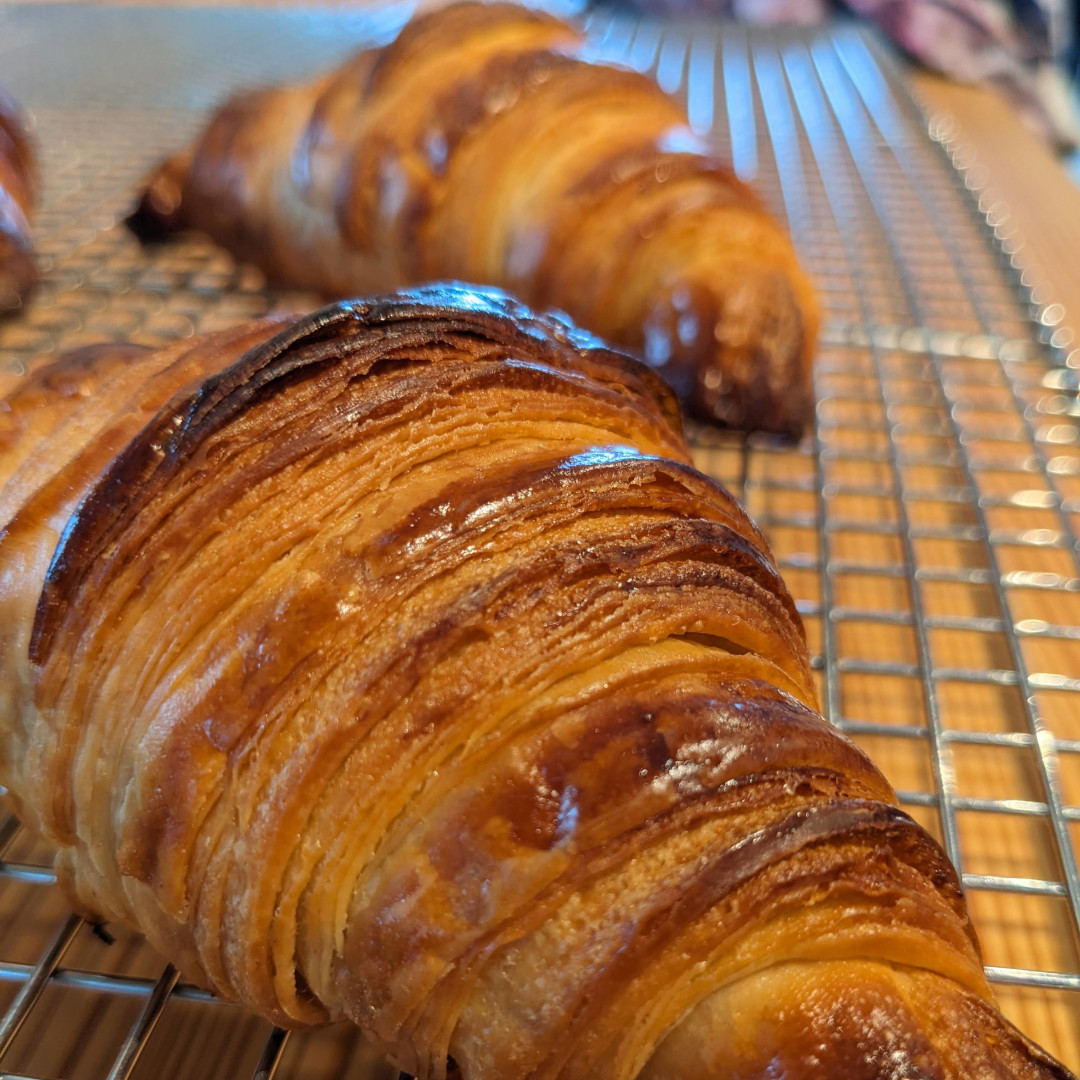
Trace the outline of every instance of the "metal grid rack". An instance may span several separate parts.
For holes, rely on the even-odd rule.
[[[699,464],[731,485],[766,529],[808,626],[828,714],[884,767],[909,812],[940,838],[961,872],[1002,1006],[1019,1025],[1075,1069],[1080,1068],[1080,644],[1080,442],[1077,370],[1080,352],[1032,283],[1004,210],[982,194],[980,178],[946,122],[928,123],[908,95],[894,61],[852,25],[796,33],[641,20],[596,13],[587,20],[595,55],[653,72],[665,89],[685,98],[691,119],[786,218],[823,297],[826,319],[816,374],[817,429],[800,447],[694,430]],[[46,280],[25,316],[0,328],[0,370],[21,369],[58,349],[115,336],[154,343],[314,299],[269,293],[257,275],[195,237],[162,251],[143,252],[118,224],[142,173],[195,132],[206,109],[239,84],[297,76],[332,62],[352,47],[391,36],[409,12],[401,6],[348,15],[228,10],[157,10],[16,6],[0,9],[0,76],[34,112],[47,193],[37,225]],[[49,854],[11,819],[0,825],[0,1061],[6,1077],[246,1076],[392,1077],[353,1029],[286,1035],[188,985],[127,930],[96,931],[70,913],[49,869]]]

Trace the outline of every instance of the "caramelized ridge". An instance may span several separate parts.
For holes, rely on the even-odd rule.
[[[643,1080],[658,1080],[689,1064],[697,1076],[752,1075],[768,1067],[792,1071],[812,1069],[845,1079],[854,1076],[850,1058],[853,1045],[871,1046],[876,1074],[887,1077],[926,1076],[1049,1077],[1065,1080],[1071,1075],[1005,1022],[984,1000],[944,978],[904,964],[884,964],[867,961],[783,962],[738,982],[702,1003],[660,1048],[642,1075]],[[720,1053],[701,1033],[718,1027],[732,1032]],[[766,1040],[755,1043],[748,1033],[767,1032]],[[769,1064],[762,1061],[762,1045],[771,1046]]]
[[[772,686],[735,678],[731,699],[716,701],[715,673],[731,676],[741,668],[767,674],[767,663],[716,656],[718,651],[669,642],[632,648],[588,673],[598,681],[587,685],[588,697],[576,704],[560,693],[557,705],[545,700],[555,689],[501,722],[496,732],[472,744],[472,753],[440,764],[436,777],[385,835],[371,878],[378,881],[381,866],[415,867],[425,851],[443,852],[433,887],[474,896],[449,903],[441,898],[429,902],[432,924],[490,901],[491,881],[459,878],[459,866],[496,867],[506,889],[518,894],[533,851],[555,860],[557,871],[567,871],[569,858],[612,842],[676,804],[710,798],[734,778],[793,768],[817,751],[824,732],[814,715],[790,702],[788,718],[777,724],[777,762],[766,766],[740,738],[752,725],[729,706],[738,695],[778,698]],[[394,926],[381,923],[371,887],[364,893],[360,925],[381,936],[367,945],[367,954],[400,978],[402,959],[393,941]],[[415,833],[409,858],[400,860],[393,837],[407,828]],[[869,772],[859,790],[889,796],[882,781]],[[536,897],[524,891],[509,917],[524,917]],[[451,857],[445,854],[448,844],[463,851],[476,844],[479,850]],[[838,746],[840,760],[856,760],[853,750]],[[395,885],[382,883],[382,895],[394,895]],[[608,681],[621,665],[625,668],[618,683]],[[491,824],[505,820],[509,834]],[[520,851],[521,869],[510,853]]]
[[[410,164],[407,171],[413,186],[398,215],[395,241],[400,247],[404,276],[412,280],[427,276],[425,232],[430,215],[445,199],[448,183],[447,166],[456,158],[458,149],[520,100],[575,63],[571,56],[544,48],[533,47],[523,51],[500,50],[484,62],[458,66],[456,77],[449,77],[433,92],[411,94],[408,110],[399,109],[383,135],[386,145],[397,141]],[[357,158],[366,167],[368,193],[375,192],[370,180],[378,166],[379,156],[367,153]],[[401,121],[411,122],[411,131],[401,132]],[[355,174],[354,186],[365,186],[365,181]]]
[[[618,153],[601,160],[573,186],[567,186],[560,194],[559,211],[544,255],[540,262],[533,285],[538,300],[548,304],[554,295],[571,295],[562,278],[572,276],[573,259],[588,261],[586,236],[604,236],[625,259],[638,240],[654,231],[657,224],[681,211],[692,195],[697,205],[740,206],[749,217],[756,210],[764,228],[774,228],[752,191],[736,179],[725,166],[698,154],[670,152],[649,144],[641,149]],[[607,266],[614,266],[607,246],[592,253]],[[580,311],[592,318],[593,307],[581,307]],[[611,272],[596,275],[602,280],[610,280]],[[587,277],[583,285],[593,285]],[[581,302],[575,291],[574,302]]]
[[[578,64],[566,69],[559,78],[550,77],[462,143],[447,164],[445,191],[423,234],[425,249],[431,253],[426,275],[449,274],[472,280],[501,282],[529,289],[531,269],[542,258],[553,221],[546,201],[579,184],[595,167],[594,151],[605,155],[650,147],[668,131],[686,123],[678,108],[639,74]],[[497,169],[491,167],[494,148],[499,152]]]
[[[486,4],[466,1],[441,11],[428,13],[410,21],[394,41],[379,52],[379,59],[366,88],[373,95],[396,77],[409,74],[415,63],[438,51],[433,45],[448,48],[459,47],[473,37],[490,35],[506,28],[565,38],[579,36],[566,24],[542,11],[526,9],[505,3]]]
[[[440,48],[395,68],[396,79],[383,80],[381,93],[368,91],[358,96],[369,108],[339,122],[354,128],[355,148],[351,147],[335,196],[335,217],[345,236],[365,250],[393,261],[379,284],[453,275],[448,266],[433,275],[423,272],[419,230],[426,215],[439,200],[434,189],[446,193],[446,165],[456,157],[457,148],[488,126],[494,118],[546,81],[551,72],[571,64],[547,49],[576,44],[577,35],[556,21],[547,26],[526,24],[513,16],[495,27],[478,25],[472,35],[456,43],[440,34]],[[388,174],[402,189],[392,201],[380,196]],[[354,88],[335,83],[329,94],[355,95]],[[384,52],[371,65],[377,74],[383,72]],[[326,99],[322,109],[334,108]]]
[[[657,445],[687,461],[687,454],[657,416],[659,402],[662,419],[678,431],[678,410],[655,376],[640,365],[602,348],[595,340],[552,318],[537,318],[512,300],[469,291],[450,317],[436,318],[438,299],[453,292],[436,287],[414,291],[404,299],[390,298],[328,308],[295,324],[243,358],[243,362],[202,386],[193,395],[174,403],[115,459],[95,494],[105,508],[121,491],[138,489],[141,499],[166,482],[190,446],[251,404],[265,389],[270,393],[284,389],[291,374],[336,359],[352,359],[361,378],[389,347],[417,352],[425,346],[457,334],[475,334],[480,344],[485,330],[493,334],[494,356],[511,347],[537,355],[536,360],[513,369],[522,379],[541,374],[543,363],[552,364],[565,380],[590,380],[593,394],[608,392],[624,400],[627,417],[649,413]],[[98,515],[92,498],[58,551],[46,583],[35,629],[34,654],[46,652],[64,589],[79,582],[80,571],[125,523],[105,513]],[[347,329],[362,319],[367,326],[384,331],[318,345],[337,328]],[[412,333],[404,336],[396,327],[404,321]],[[492,319],[505,313],[514,319]]]
[[[401,676],[390,678],[390,672],[384,671],[376,676],[381,684],[379,697],[367,705],[364,711],[369,717],[378,716],[387,707],[377,702],[403,696],[408,710],[410,700],[419,697],[435,697],[437,711],[417,714],[416,705],[412,707],[405,739],[412,739],[421,733],[431,730],[438,732],[450,715],[460,724],[466,702],[486,693],[487,712],[499,715],[497,686],[488,685],[487,690],[473,678],[462,686],[460,671],[451,670],[449,676],[455,683],[452,690],[454,696],[448,701],[446,696],[452,688],[444,686],[441,691],[422,692],[423,683],[418,684],[415,689],[409,689],[408,683],[400,683]],[[469,626],[484,624],[483,614],[479,610],[475,616],[470,609],[468,620],[463,623],[459,610],[449,617],[441,615],[437,625],[437,637],[432,639],[432,645],[438,645],[437,651],[424,661],[425,669],[430,664],[433,678],[438,671],[437,664],[447,666],[453,658],[453,643],[462,640],[463,633],[468,643]],[[368,772],[380,778],[379,784],[387,789],[383,791],[377,805],[370,808],[371,819],[366,826],[375,836],[379,835],[377,826],[383,815],[390,814],[397,803],[406,799],[410,791],[409,785],[398,787],[396,772],[387,772],[393,758],[383,760],[383,769],[369,764]],[[415,754],[408,742],[401,746],[402,723],[391,714],[384,723],[367,729],[362,753],[369,759],[384,740],[383,731],[392,740],[386,748],[396,758],[398,767]],[[511,601],[515,620],[522,621],[525,613],[517,606],[517,601]],[[485,593],[476,598],[476,608],[491,606],[485,602],[490,598]],[[424,614],[419,617],[421,626],[429,621],[430,603],[424,605]],[[399,609],[399,624],[409,625],[409,618],[405,609]],[[274,800],[266,793],[256,800],[261,805],[273,804]],[[558,603],[558,599],[551,595],[552,585],[548,584],[547,589],[552,607]],[[313,775],[310,767],[304,767],[303,773],[308,783]],[[455,738],[455,731],[451,727],[441,738],[449,739]],[[274,772],[275,779],[287,786],[289,780]],[[366,650],[368,654],[376,652],[373,643],[368,641]],[[295,752],[289,768],[299,764]],[[410,682],[417,676],[407,672]],[[253,772],[258,776],[261,771],[253,767]],[[500,604],[497,597],[492,597],[496,605]],[[481,644],[487,644],[486,639],[481,637]],[[427,758],[427,767],[431,768],[431,761]],[[497,606],[494,618],[499,618]],[[373,681],[373,676],[368,676],[367,682]],[[479,614],[480,624],[474,622]],[[323,774],[323,782],[330,779]],[[544,580],[539,575],[535,580]],[[261,775],[268,775],[263,769]]]
[[[625,863],[571,894],[567,907],[536,932],[542,940],[532,947],[528,937],[506,948],[481,978],[482,996],[471,995],[479,1016],[486,1013],[485,1048],[470,1047],[470,1054],[501,1054],[504,1068],[515,1040],[492,1048],[491,1030],[498,1030],[499,1013],[527,1017],[539,1005],[561,1032],[557,1049],[547,1048],[534,1058],[509,1059],[516,1075],[585,1077],[602,1062],[612,1075],[635,1075],[610,1063],[608,1042],[621,1036],[640,1051],[638,1024],[658,993],[684,998],[662,1017],[668,1024],[684,1012],[687,1004],[751,965],[768,964],[774,955],[808,957],[883,955],[902,961],[915,943],[927,944],[930,934],[941,934],[942,956],[955,956],[948,975],[966,979],[985,994],[985,985],[969,927],[955,925],[960,906],[959,889],[939,849],[899,810],[858,800],[785,795],[759,781],[747,797],[768,799],[753,815],[708,818],[693,830],[665,837],[651,847],[635,846],[637,865]],[[877,897],[883,869],[888,887],[921,909],[897,929]],[[719,969],[698,968],[700,983],[687,985],[686,954],[703,959],[718,951]],[[456,1036],[466,1046],[473,1020],[465,1014]],[[535,955],[545,955],[547,976],[532,968]],[[571,956],[576,956],[572,982],[561,975]],[[935,879],[944,874],[952,879],[951,897]],[[633,937],[624,944],[620,927],[634,925]],[[797,930],[785,941],[784,916]],[[705,850],[715,853],[706,860],[686,856]],[[593,921],[600,910],[605,913],[601,933]]]

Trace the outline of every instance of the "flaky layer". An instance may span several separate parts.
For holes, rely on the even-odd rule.
[[[810,413],[809,368],[818,320],[816,302],[786,235],[750,192],[690,134],[683,109],[641,74],[586,61],[579,33],[549,16],[504,4],[466,2],[416,18],[391,45],[359,54],[337,71],[312,83],[246,93],[223,106],[193,148],[169,162],[153,177],[136,221],[149,234],[187,226],[200,229],[279,280],[340,297],[432,280],[456,279],[500,285],[538,306],[556,306],[605,338],[632,347],[662,374],[696,415],[722,424],[798,434]]]
[[[504,296],[453,287],[336,305],[308,318],[269,320],[159,350],[109,345],[70,355],[35,373],[7,400],[0,440],[0,777],[27,822],[59,847],[58,872],[83,911],[134,925],[189,975],[287,1027],[351,1018],[418,1077],[496,1078],[760,1077],[780,1061],[786,1077],[1066,1077],[993,1010],[955,873],[934,841],[895,806],[895,797],[872,763],[818,714],[802,626],[763,537],[727,492],[690,466],[673,399],[649,368],[608,350],[560,319],[537,317]]]

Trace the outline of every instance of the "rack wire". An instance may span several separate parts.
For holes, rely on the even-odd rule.
[[[806,622],[828,715],[884,767],[907,810],[940,838],[961,874],[1003,1009],[1074,1070],[1080,1068],[1080,677],[1080,445],[1077,350],[1059,309],[1034,288],[1017,239],[947,120],[926,118],[908,94],[897,62],[853,24],[793,32],[642,19],[596,12],[586,19],[593,54],[649,72],[687,103],[690,119],[785,218],[823,297],[826,318],[816,372],[817,432],[797,447],[758,436],[744,440],[700,428],[692,431],[698,462],[740,494],[768,534]],[[23,370],[56,350],[115,336],[153,344],[262,314],[274,306],[311,306],[315,298],[268,292],[259,276],[195,237],[156,253],[142,250],[118,224],[144,171],[195,133],[206,110],[237,86],[300,76],[394,33],[410,12],[399,6],[354,13],[15,6],[0,8],[0,76],[33,112],[43,156],[45,200],[37,225],[46,280],[23,317],[0,327],[0,371]],[[0,825],[0,1064],[11,1078],[305,1076],[395,1077],[352,1028],[289,1036],[190,985],[124,928],[94,928],[70,913],[50,868],[50,853],[10,819]]]

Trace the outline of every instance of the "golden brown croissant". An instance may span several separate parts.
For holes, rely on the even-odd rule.
[[[30,233],[29,218],[36,200],[36,181],[31,143],[21,115],[13,99],[0,87],[0,316],[20,306],[24,296],[36,279],[36,272]]]
[[[134,925],[190,975],[285,1026],[349,1017],[419,1077],[495,1078],[940,1080],[1069,1077],[993,1008],[957,878],[937,844],[896,806],[892,790],[863,754],[818,715],[801,623],[760,533],[726,491],[691,467],[673,399],[652,371],[552,317],[538,317],[502,295],[449,287],[339,304],[310,317],[267,320],[157,351],[116,345],[80,351],[34,373],[6,402],[0,504],[2,780],[28,824],[59,846],[58,872],[85,911]]]
[[[696,416],[737,427],[798,434],[810,414],[809,369],[818,318],[815,299],[787,237],[746,186],[695,143],[681,108],[644,75],[579,59],[581,36],[551,16],[504,4],[463,3],[419,17],[389,46],[360,53],[336,72],[306,85],[257,91],[233,99],[215,116],[193,149],[166,163],[153,179],[133,223],[143,234],[194,227],[265,270],[272,279],[338,297],[451,278],[503,286],[533,305],[558,307],[604,338],[632,347],[662,372]]]

